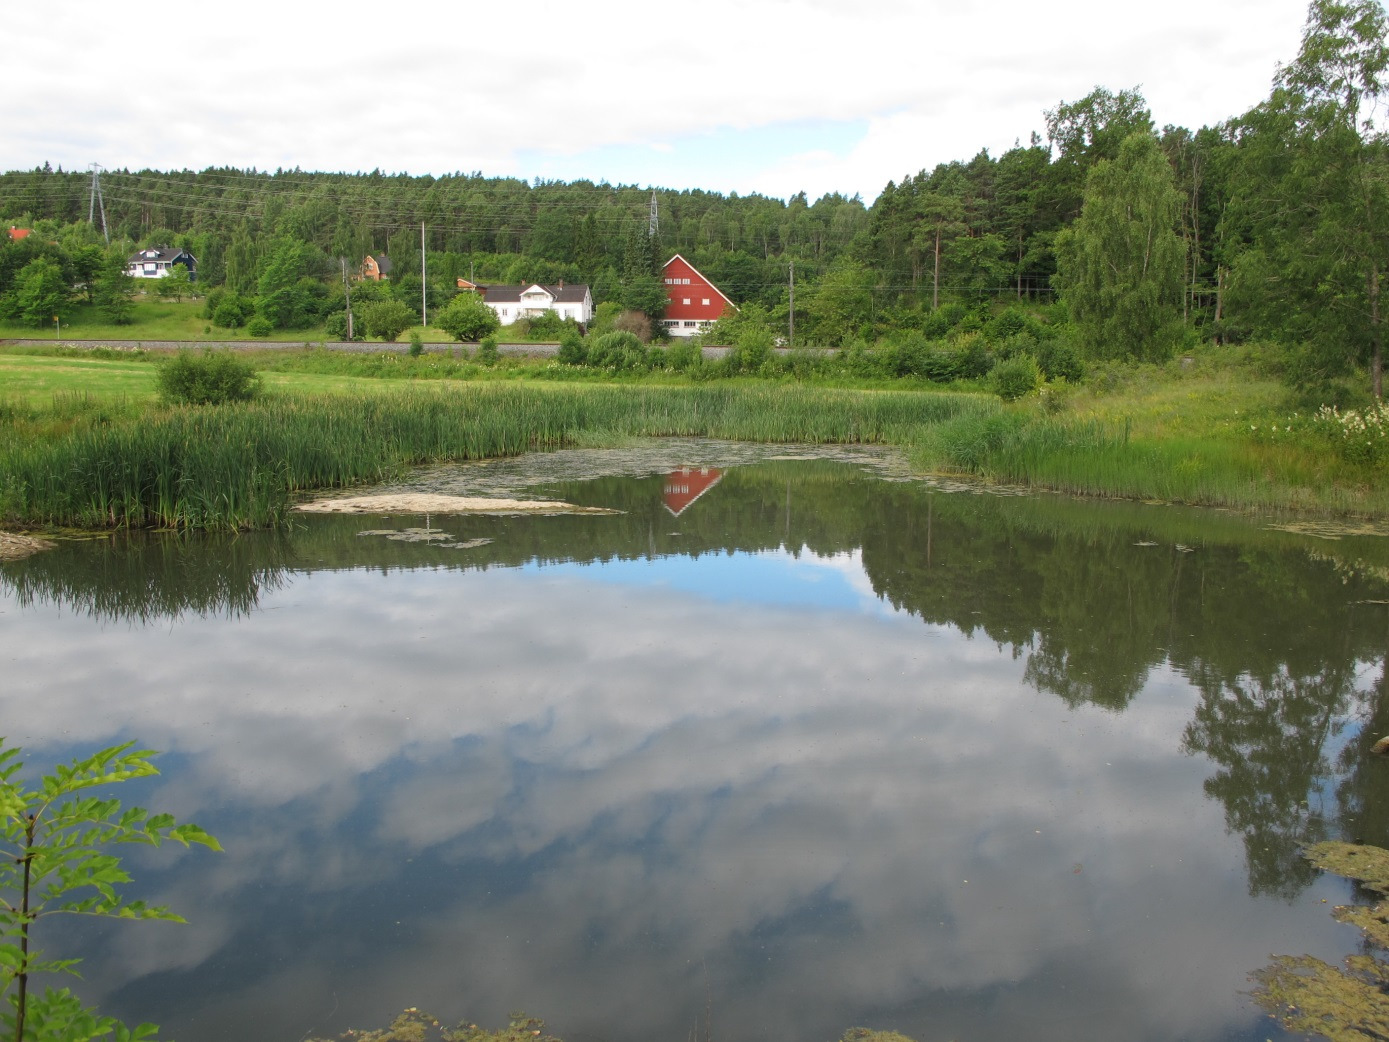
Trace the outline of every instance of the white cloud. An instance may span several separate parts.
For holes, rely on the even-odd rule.
[[[22,5],[8,13],[10,89],[0,101],[11,168],[40,165],[177,168],[217,165],[442,173],[457,170],[530,177],[526,155],[581,156],[592,149],[633,145],[654,153],[721,128],[755,132],[789,123],[862,121],[869,129],[856,147],[831,159],[801,148],[748,171],[736,144],[725,157],[727,183],[669,186],[752,189],[775,195],[836,190],[873,197],[887,180],[988,148],[995,154],[1042,127],[1042,109],[1082,96],[1098,83],[1116,89],[1141,84],[1159,122],[1198,126],[1234,115],[1265,96],[1276,62],[1294,57],[1305,5],[1301,0],[1178,0],[1161,10],[1080,0],[1048,6],[1014,0],[983,6],[875,0],[854,4],[712,1],[701,9],[610,0],[576,10],[455,5],[434,0],[394,13],[360,2],[334,8],[253,0],[232,11],[196,4],[172,19],[131,18],[125,8],[81,0],[61,6]],[[616,182],[644,182],[646,171],[633,160],[629,168],[596,170],[590,175]]]

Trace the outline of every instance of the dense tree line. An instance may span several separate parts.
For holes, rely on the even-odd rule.
[[[659,266],[670,253],[682,253],[750,315],[740,322],[802,343],[842,346],[911,334],[958,339],[1005,304],[1021,306],[1089,356],[1157,360],[1207,340],[1255,339],[1288,347],[1293,381],[1314,389],[1363,368],[1376,395],[1382,393],[1382,273],[1389,258],[1386,141],[1378,107],[1389,62],[1384,9],[1377,0],[1312,0],[1299,55],[1281,68],[1266,102],[1215,127],[1157,127],[1139,91],[1103,89],[1045,112],[1046,133],[993,158],[986,152],[889,182],[870,208],[856,197],[789,198],[485,177],[480,173],[433,176],[316,173],[298,170],[110,171],[102,179],[105,213],[117,252],[139,245],[180,245],[199,257],[201,282],[235,296],[271,326],[312,325],[343,309],[341,273],[368,253],[388,252],[394,266],[390,289],[367,291],[411,305],[446,306],[459,278],[507,283],[572,281],[591,284],[596,300],[657,317],[664,303]],[[79,286],[95,301],[101,252],[90,225],[89,174],[44,168],[0,175],[0,215],[37,231],[28,243],[0,247],[0,306],[9,316],[39,316],[62,285]],[[54,242],[60,272],[18,276]],[[653,196],[659,206],[659,230],[647,233]],[[104,299],[115,299],[109,267]]]

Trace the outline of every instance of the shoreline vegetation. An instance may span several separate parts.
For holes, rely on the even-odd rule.
[[[170,405],[156,394],[158,376],[170,357],[153,353],[0,348],[0,527],[16,529],[141,527],[233,530],[282,524],[298,500],[385,481],[416,465],[470,460],[564,447],[613,445],[635,438],[671,436],[814,444],[891,444],[905,450],[915,470],[1069,494],[1319,517],[1389,520],[1385,410],[1298,415],[1284,388],[1231,348],[1140,370],[1094,367],[1078,385],[1055,380],[1014,401],[1004,401],[983,382],[958,381],[944,388],[927,381],[738,376],[714,381],[669,368],[636,374],[593,373],[546,359],[506,358],[489,365],[463,359],[337,353],[314,349],[237,352],[263,388],[252,401],[200,406]]]

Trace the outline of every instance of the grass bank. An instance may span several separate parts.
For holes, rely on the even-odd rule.
[[[168,409],[155,400],[156,356],[138,352],[0,350],[0,521],[27,523],[233,527],[274,523],[295,493],[377,480],[413,463],[459,459],[634,436],[693,435],[764,441],[879,441],[903,445],[919,470],[975,475],[987,480],[1078,494],[1240,509],[1389,519],[1389,423],[1348,436],[1347,424],[1296,412],[1278,382],[1234,358],[1199,359],[1197,364],[1100,371],[1079,388],[1062,386],[1008,406],[979,390],[946,392],[910,381],[850,388],[746,378],[700,382],[669,372],[626,377],[622,383],[554,380],[555,362],[505,360],[493,368],[451,356],[351,355],[315,349],[245,353],[260,370],[269,394],[258,404],[208,414]]]
[[[0,452],[0,519],[40,525],[230,528],[272,525],[283,520],[296,493],[382,480],[413,464],[501,456],[598,440],[648,436],[698,436],[738,440],[816,443],[903,443],[917,430],[960,415],[997,409],[989,399],[971,395],[851,392],[779,386],[670,388],[548,387],[508,384],[463,384],[438,393],[425,388],[392,394],[278,396],[239,406],[140,410],[136,416],[103,412],[101,421],[52,430],[43,436],[6,438]],[[17,429],[26,418],[0,412],[0,422]]]

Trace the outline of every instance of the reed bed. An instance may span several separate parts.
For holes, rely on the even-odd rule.
[[[626,388],[516,385],[505,384],[369,395],[273,398],[241,405],[151,411],[138,419],[86,426],[51,438],[11,439],[0,451],[0,518],[29,524],[216,529],[268,527],[285,521],[296,494],[383,480],[414,464],[504,456],[574,444],[588,432],[600,431],[617,436],[699,436],[763,442],[836,443],[886,443],[907,441],[923,427],[998,411],[996,401],[973,395],[843,391],[779,387]]]
[[[1327,452],[1317,453],[1295,444],[1272,445],[1225,437],[1169,436],[1159,439],[1134,437],[1129,423],[1040,417],[1021,410],[1001,410],[993,414],[963,415],[926,430],[912,457],[922,467],[961,471],[1001,483],[1048,489],[1079,495],[1181,503],[1244,510],[1291,510],[1329,514],[1361,514],[1381,516],[1389,512],[1389,495],[1366,469],[1349,467]]]

